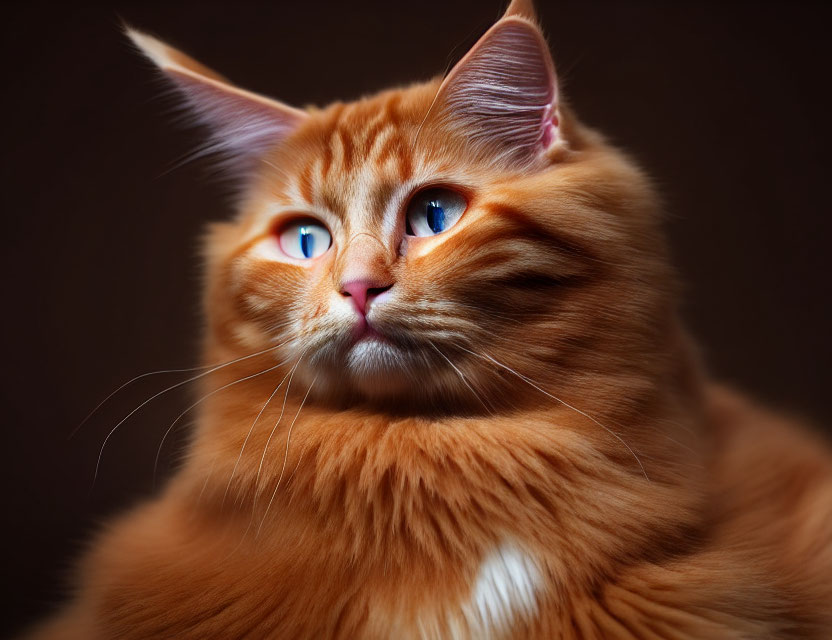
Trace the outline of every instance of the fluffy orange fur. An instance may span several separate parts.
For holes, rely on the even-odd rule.
[[[235,89],[197,63],[144,35],[133,35],[146,54],[179,80],[273,109],[289,132],[259,156],[234,221],[213,226],[207,235],[204,364],[228,363],[202,378],[199,417],[187,459],[162,494],[110,523],[92,544],[78,571],[75,596],[65,610],[32,633],[37,639],[152,638],[832,638],[832,456],[824,443],[801,428],[707,382],[677,314],[677,292],[660,227],[660,206],[650,184],[630,160],[582,125],[558,97],[537,156],[521,163],[500,148],[505,138],[479,139],[453,118],[450,95],[472,61],[489,55],[487,36],[447,79],[381,93],[355,102],[300,112]],[[531,560],[537,576],[532,603],[493,615],[471,606],[473,591],[488,554],[508,543]],[[446,185],[464,195],[468,207],[457,225],[434,237],[405,237],[402,213],[411,193],[424,185]],[[383,357],[356,353],[340,283],[358,273],[394,293],[367,316],[392,345]],[[332,248],[308,263],[280,256],[274,231],[284,220],[301,213],[323,220],[332,234]],[[495,29],[518,29],[533,54],[538,31],[529,5],[515,1]]]

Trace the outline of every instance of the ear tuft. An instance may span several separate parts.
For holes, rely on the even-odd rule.
[[[226,166],[240,177],[250,174],[261,156],[289,136],[307,117],[306,113],[260,95],[235,87],[218,74],[185,54],[155,38],[129,27],[125,27],[126,34],[140,51],[158,67],[174,85],[199,123],[204,125],[211,131],[211,138],[194,155],[195,157],[215,153],[221,154],[226,159]]]
[[[511,0],[511,1],[505,12],[504,17],[509,17],[514,16],[527,19],[533,22],[538,21],[532,0]]]
[[[223,77],[190,57],[159,40],[132,27],[124,25],[125,33],[130,39],[139,51],[149,59],[162,71],[169,71],[188,72],[220,82],[227,82]]]

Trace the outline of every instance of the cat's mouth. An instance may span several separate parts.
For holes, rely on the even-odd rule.
[[[309,350],[306,363],[317,378],[319,388],[328,389],[337,395],[351,390],[363,396],[375,398],[397,396],[412,390],[413,381],[428,365],[425,349],[418,338],[397,325],[389,325],[383,321],[362,318],[342,330],[339,335],[330,334],[328,339],[322,340]]]
[[[364,317],[353,329],[351,337],[352,343],[346,354],[346,362],[347,370],[356,375],[364,377],[374,377],[378,375],[390,375],[412,365],[406,348]]]
[[[352,338],[355,344],[362,342],[362,341],[375,340],[388,343],[391,341],[381,331],[364,316],[363,316],[356,321],[352,331]]]
[[[344,314],[330,325],[323,323],[307,333],[313,339],[302,346],[305,353],[301,367],[304,378],[314,379],[319,394],[351,398],[358,396],[369,399],[405,401],[425,396],[429,391],[428,387],[446,380],[447,359],[440,356],[448,350],[436,332],[426,334],[405,311],[392,311],[379,305],[365,314]]]
[[[403,348],[375,330],[367,330],[349,349],[343,362],[343,369],[350,381],[352,387],[369,397],[388,396],[392,393],[398,393],[410,378],[417,363],[411,351]]]

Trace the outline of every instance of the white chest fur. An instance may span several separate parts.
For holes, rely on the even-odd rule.
[[[425,610],[417,617],[415,629],[394,614],[392,618],[390,638],[404,638],[416,640],[496,640],[509,634],[523,622],[533,620],[538,612],[538,599],[544,585],[540,565],[534,557],[513,542],[505,541],[484,556],[470,585],[470,589],[461,601],[448,602],[436,609]]]
[[[533,617],[537,610],[537,595],[542,583],[540,570],[537,563],[531,555],[510,543],[503,543],[484,558],[472,587],[470,599],[463,607],[463,614],[474,638],[489,638],[498,637],[510,630],[516,621]]]

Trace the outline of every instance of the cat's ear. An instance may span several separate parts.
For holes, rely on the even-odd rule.
[[[525,18],[533,22],[537,23],[537,17],[532,0],[511,0],[511,1],[505,12],[503,17],[515,16]]]
[[[440,125],[460,132],[472,143],[499,161],[521,166],[532,164],[547,149],[559,139],[558,91],[554,66],[546,42],[537,24],[531,0],[513,0],[502,19],[492,26],[443,80],[431,111],[431,118]]]
[[[170,80],[184,99],[186,107],[193,113],[199,123],[204,124],[211,131],[211,139],[197,154],[219,153],[227,160],[230,167],[241,174],[252,170],[260,156],[290,135],[307,117],[306,113],[260,95],[235,87],[218,74],[181,52],[150,36],[125,26],[126,33],[139,50],[157,66]]]

